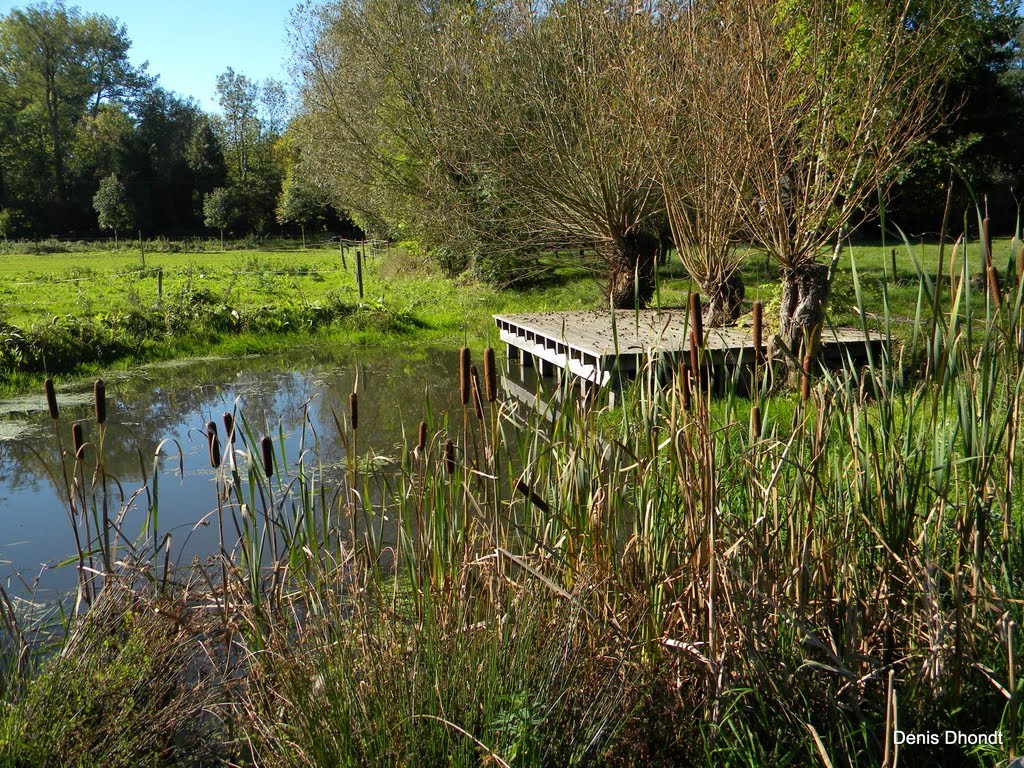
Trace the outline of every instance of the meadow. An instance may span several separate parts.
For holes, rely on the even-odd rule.
[[[347,469],[339,484],[324,484],[319,437],[289,456],[281,439],[258,434],[241,413],[204,427],[217,480],[209,504],[220,532],[221,554],[202,566],[168,560],[157,515],[157,466],[144,499],[151,513],[142,534],[120,530],[108,501],[102,446],[110,425],[101,391],[97,395],[97,443],[64,445],[59,387],[50,399],[58,452],[51,458],[81,544],[68,563],[82,575],[76,605],[46,611],[6,599],[0,762],[15,765],[533,766],[1004,765],[1018,754],[1022,719],[1019,666],[1024,527],[1020,498],[1024,290],[1008,280],[999,305],[971,285],[981,251],[962,252],[941,295],[905,251],[891,280],[889,247],[855,248],[856,266],[837,277],[834,314],[891,333],[893,355],[862,368],[819,373],[802,393],[785,387],[773,361],[759,363],[749,398],[734,384],[713,398],[702,371],[682,370],[670,381],[650,365],[614,409],[600,396],[550,414],[501,402],[489,314],[514,307],[576,306],[600,288],[590,277],[556,279],[529,295],[452,284],[419,266],[404,290],[373,273],[386,302],[423,299],[423,327],[465,345],[456,388],[463,410],[445,419],[425,408],[422,423],[394,456],[363,456],[358,392],[336,414],[337,439],[345,446]],[[964,733],[965,744],[908,744],[899,733]],[[671,264],[659,298],[673,304],[687,289]],[[756,254],[745,267],[753,293],[767,289]],[[998,243],[995,263],[1008,263],[1020,242]],[[397,543],[380,540],[384,520],[398,524]],[[917,258],[931,272],[938,253],[927,248]],[[209,284],[222,286],[231,263]]]
[[[426,259],[399,247],[366,251],[362,299],[357,291],[355,247],[346,248],[344,267],[338,246],[300,249],[292,242],[274,243],[267,247],[220,250],[219,245],[205,244],[203,252],[167,252],[168,243],[148,243],[144,263],[138,248],[117,250],[60,244],[61,252],[24,253],[32,244],[9,245],[7,254],[0,249],[0,384],[0,392],[19,392],[38,385],[44,376],[85,375],[109,366],[129,366],[142,362],[180,357],[248,354],[304,344],[387,345],[424,341],[487,342],[495,335],[490,313],[530,309],[569,309],[601,302],[599,278],[582,267],[572,268],[526,292],[491,288],[473,281],[454,282],[443,277]]]

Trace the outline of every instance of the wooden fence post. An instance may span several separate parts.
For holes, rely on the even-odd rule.
[[[362,250],[358,249],[356,251],[356,279],[358,290],[359,299],[362,300],[364,295],[363,284],[362,264],[363,260],[362,255]]]

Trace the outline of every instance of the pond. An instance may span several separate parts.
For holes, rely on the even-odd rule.
[[[334,419],[348,418],[348,395],[359,386],[359,455],[401,456],[404,445],[414,443],[417,424],[429,410],[438,424],[447,412],[462,411],[458,399],[458,349],[418,347],[345,352],[305,349],[275,355],[237,359],[196,359],[148,366],[106,377],[107,409],[104,448],[106,471],[118,481],[109,485],[113,509],[143,486],[153,472],[155,452],[162,441],[159,488],[160,532],[172,531],[172,558],[180,563],[217,552],[216,526],[206,524],[216,506],[215,474],[210,464],[204,424],[214,420],[224,440],[222,414],[238,409],[253,432],[269,434],[277,443],[283,434],[290,461],[299,453],[302,438],[307,448],[315,429],[322,463],[343,468],[347,456]],[[42,391],[0,403],[0,512],[5,517],[0,537],[0,574],[16,592],[30,591],[38,598],[75,588],[75,564],[55,567],[76,552],[54,426],[48,414]],[[82,419],[86,441],[97,440],[90,381],[58,392],[60,438],[70,451],[72,422]],[[129,505],[122,529],[129,538],[143,530],[147,505],[144,489]]]

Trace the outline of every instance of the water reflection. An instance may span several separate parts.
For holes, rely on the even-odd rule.
[[[249,359],[205,359],[150,366],[107,378],[108,417],[103,442],[107,471],[117,478],[127,498],[152,474],[154,452],[162,441],[169,439],[160,462],[160,531],[173,530],[178,561],[211,554],[217,549],[214,526],[195,526],[215,508],[214,474],[209,465],[204,426],[209,420],[221,425],[223,412],[239,408],[252,431],[285,436],[289,458],[296,456],[306,412],[318,442],[322,462],[341,467],[347,457],[334,420],[347,416],[349,394],[357,384],[360,394],[360,452],[397,457],[404,443],[403,431],[411,436],[429,406],[437,419],[458,406],[456,386],[459,354],[453,349],[419,347],[407,350],[360,350],[352,353],[306,350]],[[52,424],[41,392],[36,396],[0,403],[0,435],[17,437],[0,440],[0,513],[5,517],[0,539],[0,574],[20,573],[27,581],[37,578],[43,591],[72,589],[76,579],[72,567],[51,567],[74,552],[74,538],[63,496],[65,492]],[[98,429],[92,422],[91,390],[88,381],[57,395],[61,406],[60,439],[70,447],[72,422],[85,419],[85,440],[98,441]],[[123,530],[139,531],[145,518],[146,502],[144,494],[131,505]],[[113,485],[114,504],[120,500],[120,491]],[[177,478],[179,461],[185,472]]]

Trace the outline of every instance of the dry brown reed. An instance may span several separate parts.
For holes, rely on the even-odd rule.
[[[470,366],[471,382],[471,390],[473,403],[478,420],[482,421],[484,417],[483,400],[479,376],[476,365]]]
[[[497,398],[497,374],[496,357],[493,348],[488,346],[484,352],[484,376],[485,394],[486,398],[489,403],[494,403]]]
[[[444,467],[446,472],[449,476],[453,475],[456,469],[455,447],[453,442],[451,439],[447,439],[444,445]]]

